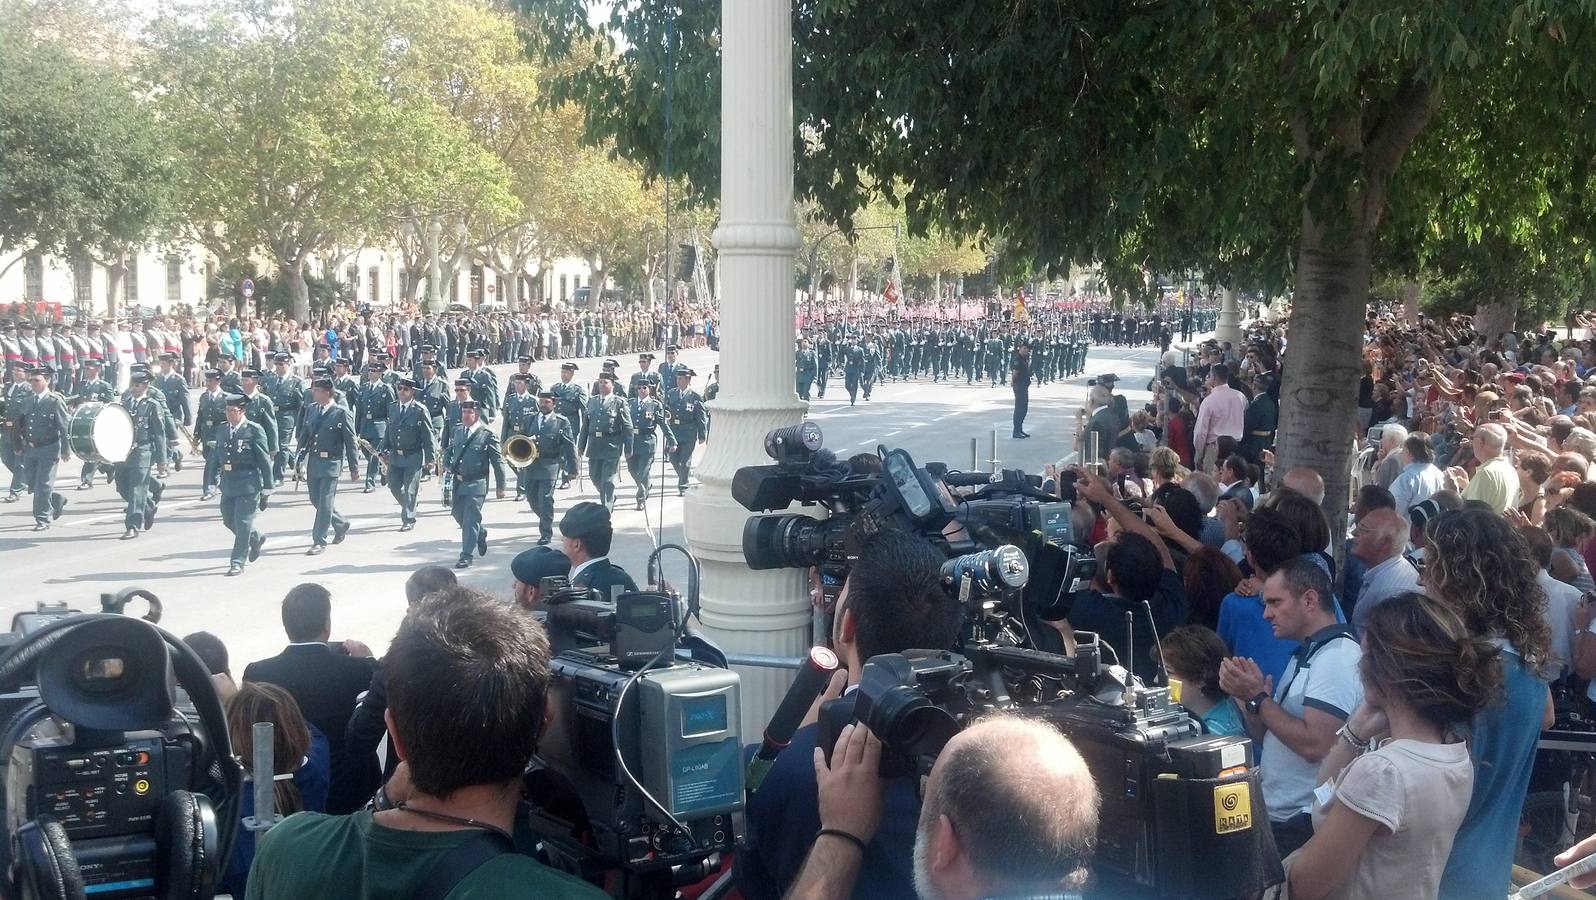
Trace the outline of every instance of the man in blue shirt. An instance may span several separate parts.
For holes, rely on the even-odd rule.
[[[1278,682],[1299,642],[1276,637],[1273,628],[1263,615],[1264,605],[1260,590],[1250,595],[1232,593],[1226,596],[1221,604],[1217,631],[1234,656],[1251,658],[1264,673]],[[1303,554],[1302,542],[1296,530],[1284,516],[1271,508],[1265,507],[1255,511],[1248,517],[1243,538],[1245,558],[1259,584],[1280,567]]]

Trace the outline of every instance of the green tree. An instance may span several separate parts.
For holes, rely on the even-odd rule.
[[[1564,141],[1587,146],[1591,129],[1542,128],[1546,112],[1590,109],[1596,74],[1580,43],[1596,32],[1596,9],[1579,0],[1339,0],[1069,4],[951,0],[813,0],[794,4],[795,177],[799,196],[816,202],[828,218],[845,224],[885,186],[905,185],[901,200],[916,234],[937,225],[956,235],[988,234],[1014,257],[1059,271],[1070,263],[1097,264],[1114,290],[1145,295],[1149,273],[1201,270],[1218,285],[1293,290],[1292,345],[1283,391],[1279,463],[1316,468],[1326,476],[1332,522],[1345,508],[1363,316],[1384,220],[1418,223],[1456,177],[1403,177],[1410,155],[1437,161],[1421,170],[1446,174],[1456,146],[1420,139],[1429,127],[1497,92],[1514,100],[1480,137],[1493,146]],[[535,48],[554,57],[607,41],[613,52],[567,77],[563,91],[587,109],[589,138],[613,140],[620,153],[658,172],[665,127],[651,88],[664,82],[666,15],[673,16],[675,166],[706,194],[715,194],[719,148],[718,5],[645,0],[612,6],[608,20],[592,27],[579,0],[518,0],[531,17]],[[1511,181],[1514,171],[1480,172],[1491,181]]]

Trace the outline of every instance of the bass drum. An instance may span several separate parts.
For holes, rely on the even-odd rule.
[[[68,433],[70,447],[74,454],[85,461],[105,465],[112,465],[124,462],[132,449],[134,437],[134,426],[130,415],[121,405],[89,402],[81,405],[73,412],[69,421]]]

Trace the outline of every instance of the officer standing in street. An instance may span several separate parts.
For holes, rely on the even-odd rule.
[[[536,411],[538,403],[537,396],[530,388],[533,377],[528,374],[517,373],[510,376],[510,391],[506,396],[502,405],[501,445],[505,444],[514,435],[531,435],[521,430],[525,425],[528,414]],[[524,497],[523,479],[518,474],[516,493],[514,499],[518,501]]]
[[[646,381],[651,385],[652,389],[651,395],[657,399],[661,390],[662,382],[658,373],[651,371],[651,367],[655,357],[650,353],[639,354],[639,371],[632,374],[628,385],[630,395],[636,397],[639,384]]]
[[[585,434],[585,424],[583,420],[588,400],[587,394],[584,388],[573,380],[579,366],[573,362],[566,362],[561,365],[561,381],[552,386],[552,392],[555,396],[557,411],[569,421],[577,435]],[[571,465],[562,472],[561,489],[568,487],[571,479],[577,472],[577,465],[573,456]]]
[[[548,545],[552,539],[554,502],[554,484],[567,462],[573,469],[576,450],[574,431],[568,419],[556,411],[555,396],[551,391],[539,393],[537,407],[522,414],[521,432],[533,438],[538,450],[538,458],[522,468],[518,474],[518,482],[539,522],[539,545]]]
[[[666,360],[658,366],[658,373],[662,383],[668,390],[674,383],[675,370],[679,365],[676,360],[679,349],[677,344],[669,344],[666,348]]]
[[[306,391],[303,381],[289,369],[294,359],[291,353],[283,352],[274,355],[273,360],[274,371],[265,377],[263,387],[275,408],[276,421],[279,447],[274,456],[272,479],[274,483],[281,484],[293,459],[293,454],[290,445],[297,431],[302,408],[307,402]]]
[[[817,371],[816,375],[815,396],[820,399],[824,398],[828,379],[833,360],[833,342],[823,329],[818,335],[816,342],[816,349]]]
[[[613,374],[601,374],[597,383],[599,392],[589,400],[578,450],[588,459],[589,475],[599,495],[599,501],[607,508],[613,508],[614,496],[614,479],[622,456],[631,439],[631,419],[630,410],[625,401],[613,394]]]
[[[6,360],[12,380],[4,386],[5,407],[8,411],[4,422],[0,422],[0,461],[11,473],[7,492],[1,500],[6,503],[13,503],[20,499],[21,492],[26,488],[25,469],[22,460],[22,451],[20,429],[12,426],[18,419],[25,404],[33,394],[27,367],[19,357]]]
[[[160,374],[152,379],[152,386],[162,393],[167,413],[171,420],[187,428],[193,425],[193,413],[190,401],[188,383],[181,373],[174,371],[181,359],[177,353],[165,353],[159,358]],[[172,441],[168,449],[171,464],[176,471],[181,471],[187,448],[180,442]]]
[[[798,349],[795,362],[796,390],[799,398],[806,401],[810,400],[810,391],[818,370],[818,360],[815,352],[810,346],[810,342],[805,338],[800,338],[798,342]]]
[[[260,426],[267,439],[268,451],[274,455],[279,452],[282,442],[278,427],[278,418],[274,403],[261,387],[263,380],[262,372],[252,369],[247,369],[241,373],[243,394],[249,402],[245,413],[249,420]],[[269,494],[261,494],[263,503]]]
[[[427,409],[415,399],[419,386],[412,378],[399,380],[398,402],[391,410],[380,451],[388,467],[387,486],[400,507],[401,519],[400,532],[408,532],[415,527],[417,498],[423,469],[434,461],[438,437]]]
[[[8,411],[9,427],[19,441],[18,455],[24,482],[33,494],[32,510],[36,531],[48,530],[52,521],[59,518],[68,501],[52,489],[57,465],[69,458],[68,417],[64,398],[49,389],[55,374],[49,367],[35,366],[28,370],[30,393]]]
[[[211,499],[218,480],[219,469],[215,453],[218,431],[225,422],[225,406],[227,394],[220,389],[221,371],[209,368],[204,374],[206,389],[198,397],[195,421],[195,438],[200,442],[205,459],[202,474],[202,501]]]
[[[478,404],[478,410],[483,422],[491,424],[495,417],[499,398],[497,377],[493,371],[485,365],[486,351],[480,348],[468,352],[467,357],[467,371],[461,375],[473,381],[472,397]]]
[[[253,525],[261,493],[270,493],[273,488],[272,463],[264,430],[245,417],[249,401],[241,395],[232,395],[225,400],[226,425],[218,437],[216,453],[219,462],[221,498],[220,506],[223,524],[234,536],[227,576],[241,575],[246,563],[257,560],[265,537],[256,531]]]
[[[642,510],[650,490],[652,468],[656,455],[655,431],[659,431],[663,436],[668,454],[675,449],[675,437],[668,424],[668,413],[663,403],[654,397],[652,383],[645,380],[635,385],[637,392],[630,400],[632,436],[626,459],[629,473],[636,487],[636,509]]]
[[[130,375],[130,387],[121,402],[133,420],[134,430],[133,445],[125,461],[115,465],[115,477],[118,493],[126,503],[124,540],[136,539],[142,531],[152,528],[160,499],[150,491],[150,471],[153,463],[162,478],[167,474],[167,444],[164,418],[160,405],[149,394],[150,375],[138,370]]]
[[[464,403],[471,400],[470,393],[473,383],[469,378],[462,377],[456,379],[453,384],[455,398],[446,404],[443,425],[440,435],[441,447],[441,459],[447,460],[450,447],[459,427],[463,423],[462,411]],[[444,466],[442,478],[442,504],[446,507],[452,507],[452,489],[454,481],[453,474]]]
[[[88,402],[113,403],[116,399],[116,394],[113,386],[99,376],[103,363],[98,359],[90,358],[84,360],[83,367],[85,374],[69,404],[74,407]],[[93,485],[94,475],[98,467],[96,463],[85,460],[82,465],[78,491],[89,490]]]
[[[843,362],[845,382],[845,386],[850,398],[850,406],[855,405],[863,374],[865,363],[864,352],[862,348],[858,346],[856,338],[850,335],[846,346],[843,351]]]
[[[338,483],[347,460],[351,481],[358,481],[360,477],[352,419],[348,410],[333,401],[334,381],[319,378],[312,383],[313,404],[303,417],[298,444],[301,453],[307,456],[308,497],[316,512],[312,530],[312,545],[306,555],[315,556],[325,552],[329,525],[333,531],[332,544],[341,543],[351,525],[335,508]]]
[[[482,524],[482,508],[486,499],[488,475],[491,468],[495,478],[496,497],[503,500],[505,493],[505,472],[498,436],[481,421],[481,411],[477,400],[468,400],[461,403],[462,423],[452,438],[446,464],[454,479],[452,514],[462,530],[461,555],[455,567],[463,570],[471,565],[473,549],[478,556],[486,555],[488,531]]]
[[[1017,344],[1011,363],[1010,379],[1014,400],[1012,438],[1023,439],[1030,436],[1023,428],[1028,409],[1029,390],[1032,378],[1030,363],[1030,345],[1023,339]]]
[[[519,377],[527,382],[530,399],[535,404],[537,394],[542,390],[541,379],[529,370],[534,358],[529,355],[519,355],[518,360],[518,372],[511,375],[500,407],[508,418],[509,414],[507,407],[511,398],[517,393],[516,381]]]
[[[696,373],[691,369],[684,366],[675,370],[676,388],[668,397],[670,430],[676,446],[668,455],[678,477],[678,496],[685,495],[688,485],[692,459],[698,445],[706,440],[708,424],[707,413],[702,397],[691,387],[691,382]]]
[[[382,367],[376,362],[365,367],[365,379],[360,385],[355,397],[355,422],[357,435],[366,441],[374,448],[380,448],[384,441],[389,410],[395,400],[392,388],[381,379]],[[379,463],[375,454],[367,452],[367,462],[362,493],[371,493],[379,476]]]

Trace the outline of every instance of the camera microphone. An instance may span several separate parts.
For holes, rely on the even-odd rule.
[[[830,649],[822,645],[811,648],[793,683],[777,708],[765,730],[760,748],[748,765],[745,778],[748,794],[757,790],[779,752],[789,744],[809,708],[825,689],[839,665],[838,656]]]

